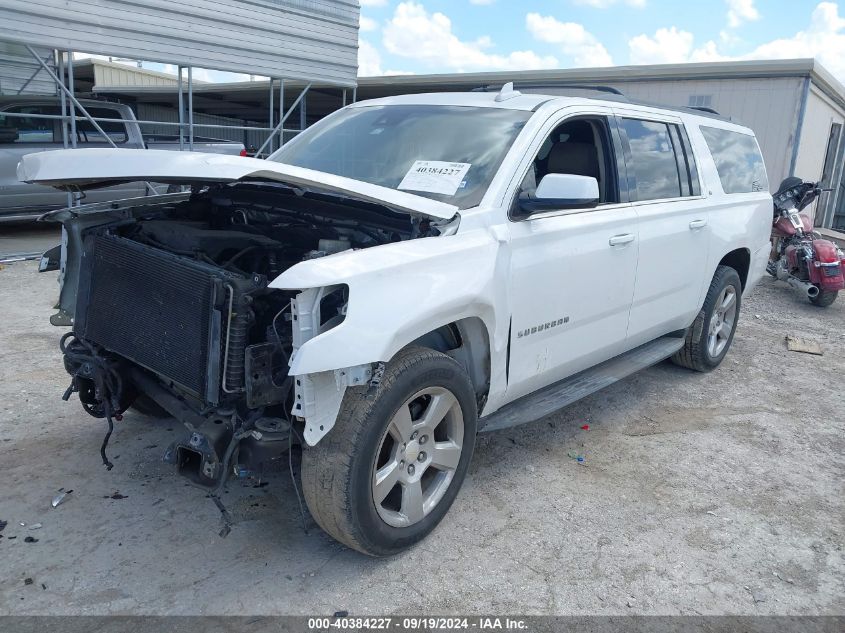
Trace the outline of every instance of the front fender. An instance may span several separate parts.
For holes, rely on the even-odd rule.
[[[311,374],[389,360],[407,344],[436,328],[461,318],[478,317],[485,323],[492,340],[497,329],[495,316],[505,300],[505,271],[497,271],[498,241],[484,229],[461,234],[404,241],[357,251],[349,251],[299,263],[286,271],[270,284],[275,289],[302,290],[344,284],[350,289],[345,320],[337,326],[305,342],[291,360],[290,375]]]

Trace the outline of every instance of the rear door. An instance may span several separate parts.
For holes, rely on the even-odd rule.
[[[711,234],[708,204],[704,196],[694,155],[685,128],[679,118],[635,111],[615,110],[625,152],[626,165],[633,206],[638,218],[639,257],[628,329],[628,347],[632,348],[669,332],[687,327],[700,309]]]

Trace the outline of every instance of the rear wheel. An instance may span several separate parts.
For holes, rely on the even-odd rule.
[[[826,307],[831,305],[836,299],[838,295],[838,291],[821,291],[814,297],[810,297],[809,300],[813,305],[820,307]]]
[[[306,502],[315,520],[331,537],[367,555],[384,556],[399,552],[421,540],[435,528],[451,506],[465,477],[473,451],[477,424],[475,396],[470,380],[461,366],[447,355],[419,347],[403,350],[388,365],[375,393],[368,393],[367,388],[348,389],[335,426],[318,444],[303,451],[302,480]]]
[[[698,371],[704,372],[712,370],[721,363],[731,345],[739,317],[741,304],[741,281],[735,269],[725,266],[719,266],[712,280],[702,308],[686,335],[684,345],[671,359],[677,364]]]

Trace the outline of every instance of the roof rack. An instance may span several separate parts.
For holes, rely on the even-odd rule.
[[[719,116],[723,116],[719,112],[714,109],[710,107],[704,106],[688,106],[689,109],[701,111],[707,113],[713,114]]]
[[[616,95],[624,98],[625,96],[621,91],[611,86],[583,84],[542,84],[520,83],[518,87],[533,89],[545,88],[566,89],[574,89],[594,91]],[[478,87],[471,90],[474,92],[486,92],[499,91],[505,87],[497,88],[492,85]],[[514,86],[514,82],[510,82],[508,85]]]

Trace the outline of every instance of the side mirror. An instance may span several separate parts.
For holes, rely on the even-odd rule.
[[[596,178],[569,174],[548,174],[540,181],[533,198],[524,193],[520,195],[518,202],[522,215],[526,217],[543,211],[586,208],[596,207],[599,201],[599,190]]]

